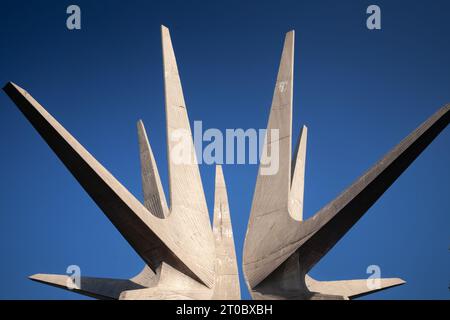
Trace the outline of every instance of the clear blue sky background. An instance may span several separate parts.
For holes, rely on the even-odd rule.
[[[308,218],[339,193],[419,124],[450,100],[450,25],[448,21],[450,4],[446,1],[166,1],[0,1],[0,82],[14,81],[25,88],[38,100],[101,162],[134,194],[141,199],[136,122],[141,117],[145,122],[166,191],[167,175],[160,24],[170,27],[191,121],[202,120],[204,128],[265,128],[285,32],[296,29],[294,113],[294,135],[303,123],[309,127],[305,199],[305,214]],[[84,275],[127,278],[141,270],[141,260],[24,118],[3,91],[0,95],[0,224],[1,280],[0,298],[78,299],[83,296],[28,281],[27,276],[39,272],[64,273],[68,265],[79,264]],[[450,132],[447,128],[323,260],[311,272],[320,280],[365,278],[367,265],[378,264],[384,277],[400,276],[407,281],[406,285],[369,296],[374,299],[449,298],[450,266]],[[257,165],[225,165],[224,170],[227,183],[239,265],[257,172]],[[382,31],[368,31],[365,26],[367,5],[378,4],[382,11]],[[82,31],[66,30],[66,6],[77,3],[82,9]],[[213,207],[214,166],[201,165],[201,172],[210,211]],[[242,297],[249,297],[241,274]]]

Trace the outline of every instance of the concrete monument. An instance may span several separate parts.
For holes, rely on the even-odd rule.
[[[142,121],[137,123],[144,202],[140,202],[118,181],[60,124],[26,91],[10,82],[3,88],[21,111],[86,191],[145,262],[145,267],[138,275],[130,279],[114,279],[82,277],[80,285],[72,290],[85,295],[101,299],[240,299],[239,281],[226,188],[221,166],[216,167],[214,220],[211,226],[197,161],[178,163],[170,152],[176,144],[170,137],[179,129],[189,134],[190,158],[195,159],[196,155],[176,61],[168,29],[162,26],[162,38],[166,107],[170,208],[166,200],[153,154]],[[269,133],[263,146],[261,163],[265,163],[273,145],[278,143],[279,157],[279,170],[272,174],[265,174],[259,169],[243,254],[243,268],[248,288],[254,299],[350,299],[405,283],[400,278],[380,279],[380,285],[375,288],[368,287],[367,280],[316,281],[307,274],[316,264],[362,216],[448,124],[450,120],[450,104],[439,110],[401,142],[336,198],[309,219],[303,220],[303,203],[307,129],[303,127],[292,160],[292,118],[294,30],[286,35],[267,128]],[[68,275],[37,274],[30,277],[32,280],[67,289]],[[278,130],[278,139],[270,135],[271,129]]]
[[[102,299],[240,299],[240,290],[234,244],[226,188],[221,166],[216,167],[214,218],[212,229],[197,162],[179,163],[173,160],[171,151],[175,143],[170,137],[175,130],[189,133],[191,159],[195,159],[191,130],[176,61],[168,28],[161,26],[162,38],[166,112],[170,198],[170,209],[166,200],[153,154],[142,121],[137,123],[140,152],[144,203],[140,202],[110,173],[59,123],[27,92],[15,84],[7,83],[4,90],[81,185],[144,261],[147,266],[135,277],[128,280],[82,277],[80,285],[72,290],[88,296]],[[29,277],[33,280],[67,289],[68,275],[37,274]]]
[[[262,175],[261,164],[257,179],[244,247],[243,260],[243,270],[250,293],[254,299],[351,299],[390,287],[401,285],[405,282],[400,279],[380,279],[380,286],[371,289],[367,284],[367,280],[319,281],[313,279],[307,274],[315,265],[359,219],[448,124],[450,119],[450,104],[439,110],[401,142],[336,198],[307,220],[303,220],[303,203],[307,132],[305,125],[299,137],[295,154],[291,161],[293,76],[294,46],[294,30],[286,34],[267,127],[269,134],[272,128],[278,130],[278,140],[267,135],[262,154],[263,158],[274,143],[278,143],[279,153],[279,171],[273,175]],[[260,163],[267,163],[266,159],[262,158]]]

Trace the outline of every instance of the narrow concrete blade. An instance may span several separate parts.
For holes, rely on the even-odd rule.
[[[192,234],[189,245],[183,243],[184,250],[193,264],[198,264],[198,268],[208,277],[208,281],[202,279],[205,284],[211,287],[214,281],[214,273],[215,253],[214,238],[200,174],[197,162],[193,139],[176,60],[169,31],[165,26],[161,26],[166,112],[168,166],[169,170],[170,214],[168,219],[171,223],[173,234]]]
[[[290,216],[288,209],[291,190],[292,128],[293,67],[294,63],[294,31],[289,31],[285,37],[267,128],[267,136],[264,142],[251,210],[245,240],[243,258],[243,267],[245,276],[250,287],[254,287],[286,259],[292,252],[285,252],[285,240],[295,237],[296,227],[291,225],[294,220]],[[297,190],[300,185],[299,177],[297,176],[293,193]],[[297,170],[297,174],[301,171]]]
[[[80,286],[78,287],[74,284],[72,279],[68,275],[46,274],[36,274],[29,277],[31,280],[49,285],[77,293],[94,298],[104,300],[119,299],[121,292],[128,290],[135,290],[144,288],[144,287],[130,280],[86,277],[81,277],[80,282]]]
[[[240,300],[240,289],[238,271],[235,249],[227,191],[222,169],[220,165],[216,165],[214,217],[213,226],[213,233],[215,237],[216,253],[216,267],[215,265],[216,277],[213,299],[222,300]]]
[[[351,299],[355,299],[359,297],[387,289],[405,284],[406,282],[399,278],[390,278],[372,279],[378,281],[375,287],[370,287],[368,283],[368,279],[349,280],[329,281],[318,281],[306,275],[306,285],[310,291],[326,295],[342,296]]]
[[[289,194],[291,183],[291,165],[292,149],[291,151],[292,119],[293,69],[294,47],[294,31],[291,31],[286,34],[273,97],[267,128],[267,136],[265,140],[261,157],[261,162],[256,184],[254,197],[252,205],[252,212],[249,223],[250,226],[254,220],[269,213],[285,207],[288,201]],[[277,161],[274,157],[278,158],[278,164],[270,161]]]
[[[140,119],[137,124],[140,153],[141,168],[142,184],[144,196],[144,204],[147,209],[156,216],[160,218],[166,218],[169,214],[169,210],[167,206],[166,198],[164,192],[161,182],[158,170],[143,122]]]
[[[170,202],[171,212],[177,211],[180,214],[186,214],[186,210],[178,210],[188,208],[196,211],[196,218],[200,219],[205,228],[208,227],[211,231],[211,227],[202,184],[197,162],[196,157],[191,130],[176,60],[169,31],[166,27],[162,26],[161,29],[162,38],[165,94],[167,129],[168,159],[170,190]]]

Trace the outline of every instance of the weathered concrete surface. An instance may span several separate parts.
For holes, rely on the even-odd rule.
[[[9,83],[4,87],[5,91],[77,180],[148,266],[135,278],[127,280],[83,278],[77,292],[99,298],[147,299],[176,298],[206,299],[214,297],[219,298],[236,299],[240,298],[236,261],[224,181],[221,168],[218,169],[216,200],[219,206],[215,211],[220,218],[215,223],[214,235],[211,225],[193,145],[192,135],[169,30],[161,26],[162,40],[166,109],[170,195],[170,210],[167,204],[154,157],[142,121],[138,122],[138,132],[140,151],[144,204],[139,201],[27,92],[15,84]],[[175,131],[187,134],[191,160],[189,163],[178,163],[172,157],[172,150],[175,146],[175,140],[170,138]],[[37,274],[30,279],[62,287],[66,280],[66,276]]]
[[[380,288],[374,289],[364,288],[363,280],[352,280],[336,282],[318,282],[306,275],[315,265],[359,219],[448,124],[450,116],[450,104],[439,110],[402,141],[340,195],[309,219],[303,220],[304,165],[306,157],[306,126],[302,131],[294,159],[293,172],[291,172],[292,108],[294,45],[294,31],[290,31],[286,36],[273,97],[267,130],[276,129],[280,131],[278,141],[269,136],[265,141],[264,150],[270,149],[274,143],[279,142],[279,171],[272,175],[263,175],[261,169],[258,174],[244,248],[243,261],[243,270],[250,291],[254,299],[344,299],[356,297],[403,283],[402,279],[382,279]],[[265,150],[260,163],[267,163]]]
[[[142,185],[144,197],[144,205],[151,213],[160,218],[164,218],[168,217],[170,211],[169,210],[157,167],[154,157],[143,122],[140,119],[137,123],[139,144],[140,151],[141,169]]]
[[[220,300],[236,300],[240,299],[240,288],[237,261],[235,250],[228,198],[222,167],[219,164],[216,168],[215,189],[214,220],[213,221],[213,233],[215,238],[216,248],[216,266],[215,264],[216,278],[213,299]]]

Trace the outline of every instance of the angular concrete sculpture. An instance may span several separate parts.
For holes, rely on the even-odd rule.
[[[279,138],[266,138],[262,155],[261,163],[269,163],[265,153],[274,143],[278,143],[279,153],[279,169],[275,175],[262,175],[261,165],[258,174],[249,223],[244,245],[243,268],[248,287],[254,299],[350,299],[405,283],[400,279],[380,279],[380,285],[375,288],[368,288],[366,280],[328,281],[317,281],[306,275],[315,265],[359,219],[448,124],[450,120],[450,104],[439,110],[401,142],[336,198],[309,219],[303,221],[303,199],[307,128],[303,127],[298,142],[296,151],[291,162],[293,73],[294,49],[294,30],[286,35],[267,128],[269,134],[271,129],[279,129]]]
[[[167,204],[155,161],[143,123],[138,121],[138,130],[144,199],[144,205],[139,201],[110,173],[61,125],[26,91],[13,83],[7,83],[4,90],[95,202],[144,261],[146,265],[140,274],[128,280],[82,277],[80,287],[74,288],[75,292],[101,299],[240,299],[240,290],[234,244],[224,177],[220,165],[216,170],[216,185],[213,229],[211,225],[198,166],[195,157],[191,131],[176,61],[168,29],[162,25],[162,38],[166,110],[170,197],[170,209]],[[176,145],[170,138],[174,130],[181,130],[190,136],[191,163],[176,164],[170,151]],[[68,276],[58,275],[35,274],[30,279],[66,289]]]

